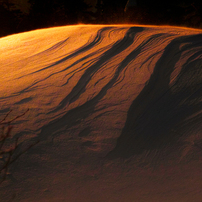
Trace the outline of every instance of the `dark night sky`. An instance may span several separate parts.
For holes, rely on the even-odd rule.
[[[146,0],[71,0],[67,1],[63,0],[42,0],[44,1],[36,0],[0,0],[0,37],[15,33],[41,28],[64,25],[81,23],[88,24],[117,24],[126,23],[135,24],[172,25],[193,27],[198,28],[202,28],[202,4],[201,0],[170,0],[169,2],[153,0],[154,1]]]

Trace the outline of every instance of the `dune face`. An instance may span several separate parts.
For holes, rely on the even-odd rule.
[[[149,194],[152,186],[163,192],[173,185],[166,182],[162,189],[152,181],[148,181],[154,174],[146,174],[139,171],[136,166],[144,159],[144,163],[154,156],[163,153],[164,161],[168,156],[169,161],[185,163],[186,176],[189,171],[185,158],[193,159],[189,154],[194,154],[195,168],[201,164],[201,159],[195,156],[202,154],[202,138],[201,134],[202,112],[202,31],[176,27],[165,27],[114,25],[109,26],[99,25],[80,25],[45,29],[8,36],[0,39],[0,100],[1,104],[0,113],[2,119],[9,110],[13,109],[13,117],[29,109],[28,113],[15,123],[13,133],[18,137],[26,139],[31,142],[39,139],[40,143],[20,159],[18,164],[12,167],[14,174],[19,175],[18,184],[8,181],[9,187],[3,187],[0,193],[6,199],[9,190],[14,190],[19,196],[18,201],[133,201],[135,197],[139,201],[183,201],[189,186],[182,188],[179,195],[175,192],[174,198],[170,197],[173,193],[164,195],[156,193],[145,196],[145,188]],[[51,186],[52,180],[43,177],[51,173],[54,180],[53,191],[48,195],[27,187],[28,181],[35,186]],[[140,182],[147,181],[148,185],[137,189],[138,185],[126,180],[129,175],[131,179],[138,177],[141,172]],[[87,169],[92,173],[96,171],[97,179],[79,180],[85,176],[89,176]],[[117,183],[117,176],[110,179],[114,182],[110,185],[105,185],[113,172],[121,175]],[[195,194],[195,201],[202,201],[202,197],[198,191]],[[101,186],[106,186],[113,191],[107,191],[103,195]],[[135,170],[124,174],[122,162],[127,169]],[[61,192],[57,191],[63,186],[68,187]],[[122,197],[117,195],[117,190],[121,189]],[[129,189],[122,189],[122,186],[128,187],[127,182],[131,185]],[[48,166],[36,167],[44,162]],[[159,181],[163,180],[164,174],[159,176]],[[128,159],[132,162],[127,168]],[[179,164],[171,163],[171,167]],[[45,159],[41,157],[42,154],[46,155]],[[113,188],[112,187],[115,183],[119,184]],[[21,143],[19,149],[24,147]],[[159,159],[157,164],[162,164]],[[25,169],[30,167],[32,171]],[[32,178],[35,174],[36,180]],[[67,182],[62,179],[67,178]],[[68,183],[73,183],[72,187]],[[177,187],[181,187],[180,182]],[[94,188],[99,184],[99,188]],[[20,185],[23,178],[24,182]],[[83,195],[87,196],[84,200]],[[169,156],[171,152],[173,156]]]
[[[176,140],[177,142],[179,137],[186,135],[193,127],[201,131],[201,127],[200,127],[202,119],[201,113],[202,107],[201,103],[202,91],[200,84],[202,80],[201,57],[202,34],[192,36],[183,36],[173,39],[165,48],[163,53],[156,63],[152,74],[146,85],[132,103],[127,114],[127,119],[114,151],[111,152],[116,156],[120,156],[127,157],[137,153],[143,152],[144,150],[159,149],[159,147],[164,147],[169,144],[174,144]],[[182,66],[178,74],[174,75],[173,71],[176,71],[176,64],[180,63],[185,52],[192,52]],[[171,75],[176,77],[174,81],[172,81]],[[179,47],[183,44],[187,44],[181,48]],[[184,127],[187,130],[180,129]],[[197,49],[196,52],[192,50]]]

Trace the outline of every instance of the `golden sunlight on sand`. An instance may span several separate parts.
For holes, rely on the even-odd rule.
[[[19,137],[20,141],[17,152],[23,151],[27,144],[40,140],[38,144],[20,157],[10,168],[8,177],[4,183],[0,184],[0,198],[4,201],[9,201],[13,195],[16,201],[25,202],[45,201],[54,202],[62,201],[75,202],[85,202],[94,201],[98,202],[165,201],[179,202],[190,201],[202,202],[201,188],[202,184],[201,170],[202,162],[202,133],[201,122],[202,72],[201,68],[202,48],[202,31],[183,27],[132,25],[75,25],[36,30],[0,38],[0,121],[12,108],[14,112],[8,115],[10,119],[29,109],[28,113],[16,120],[11,135]]]

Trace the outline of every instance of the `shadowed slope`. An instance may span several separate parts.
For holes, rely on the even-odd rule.
[[[126,123],[119,138],[118,138],[116,147],[109,153],[108,157],[129,157],[135,154],[139,154],[146,150],[157,150],[165,147],[178,141],[180,136],[186,135],[186,131],[181,128],[186,119],[190,120],[186,124],[186,130],[190,131],[193,127],[192,119],[196,120],[194,126],[199,128],[202,122],[202,104],[201,100],[202,96],[202,58],[197,56],[201,56],[201,52],[195,52],[198,48],[202,49],[202,35],[195,36],[179,37],[173,40],[165,49],[164,53],[158,61],[150,78],[147,84],[138,96],[133,102],[128,111]],[[175,68],[176,64],[180,59],[183,53],[192,50],[193,52],[182,67],[181,71],[174,82],[170,83],[171,75]],[[180,49],[181,44],[186,44],[181,48]]]
[[[8,178],[6,186],[1,186],[0,193],[0,199],[7,202],[11,199],[10,194],[15,193],[16,201],[29,202],[42,201],[96,202],[151,201],[201,201],[202,130],[201,126],[202,114],[202,30],[173,27],[135,26],[127,25],[79,25],[77,26],[68,26],[37,30],[7,37],[0,39],[0,120],[13,108],[10,120],[30,108],[27,114],[16,121],[12,132],[15,137],[19,137],[26,144],[19,144],[18,148],[19,154],[29,141],[41,140],[38,144],[26,153],[13,164],[11,170],[14,178]]]

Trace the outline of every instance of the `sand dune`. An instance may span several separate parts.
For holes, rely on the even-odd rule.
[[[44,29],[8,36],[0,39],[0,119],[13,108],[13,117],[29,109],[29,113],[19,119],[14,125],[13,135],[27,140],[19,145],[19,151],[29,142],[40,140],[39,144],[32,148],[10,167],[13,180],[9,179],[1,185],[0,196],[5,200],[9,200],[12,192],[16,194],[13,200],[20,201],[189,201],[202,201],[201,189],[202,183],[200,174],[202,161],[202,101],[202,34],[201,30],[183,28],[178,27],[127,25],[77,25]]]

